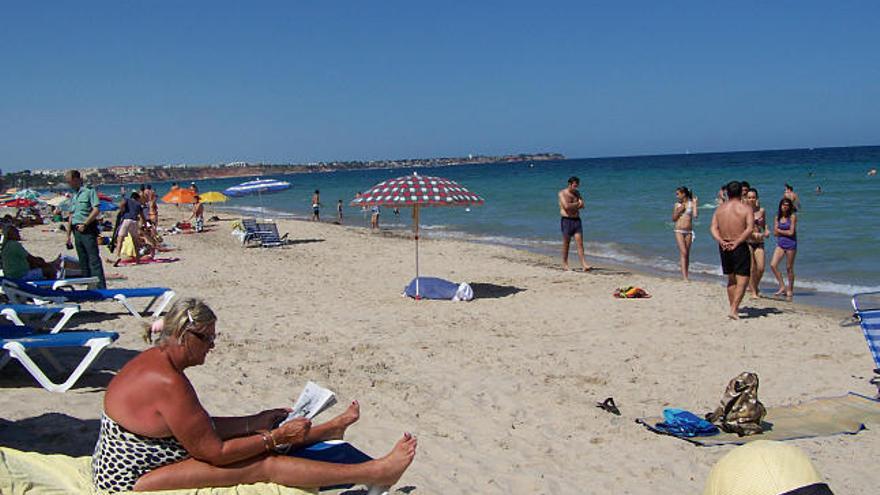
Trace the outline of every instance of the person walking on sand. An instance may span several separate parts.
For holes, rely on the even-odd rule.
[[[313,211],[311,219],[313,221],[320,221],[320,205],[321,207],[320,198],[320,191],[315,189],[312,199],[312,207]]]
[[[726,186],[728,201],[717,207],[712,219],[710,231],[712,236],[718,243],[723,273],[728,276],[727,289],[728,300],[730,307],[728,317],[734,320],[738,319],[739,306],[742,300],[750,280],[751,254],[747,242],[754,232],[754,213],[753,208],[741,201],[742,189],[741,182],[733,181]]]
[[[344,205],[343,207],[343,202],[340,198],[337,203],[337,221],[339,225],[343,225],[343,213]]]
[[[692,245],[694,238],[694,221],[698,214],[697,198],[687,187],[682,186],[676,189],[676,202],[673,209],[672,218],[674,225],[674,233],[680,256],[680,269],[684,281],[689,281],[689,258]]]
[[[584,271],[588,271],[592,268],[586,263],[583,242],[583,229],[579,211],[584,208],[584,201],[578,189],[580,181],[578,177],[573,176],[568,179],[568,186],[558,192],[558,197],[561,219],[560,223],[563,241],[562,250],[562,265],[564,270],[569,270],[568,258],[571,238],[574,237],[578,255]]]
[[[371,230],[380,230],[379,222],[380,212],[380,208],[377,204],[371,207]]]
[[[71,235],[72,235],[83,278],[98,277],[98,289],[106,289],[106,282],[101,261],[98,244],[99,230],[97,220],[100,213],[99,206],[100,202],[96,190],[84,185],[80,172],[76,170],[71,170],[66,173],[66,179],[73,192],[70,202],[72,206],[67,231],[67,247],[71,249]]]

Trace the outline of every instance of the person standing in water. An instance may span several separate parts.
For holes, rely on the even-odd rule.
[[[760,283],[765,270],[765,239],[769,236],[769,232],[766,228],[766,213],[764,208],[760,206],[758,193],[757,189],[752,188],[746,197],[747,204],[752,208],[754,219],[754,230],[748,242],[752,257],[749,286],[753,298],[760,298]]]
[[[789,199],[791,202],[793,207],[798,211],[801,207],[798,194],[794,192],[793,188],[790,184],[786,183],[784,187],[785,187],[783,198]]]
[[[792,300],[795,276],[793,267],[797,251],[797,237],[796,233],[797,221],[796,209],[792,200],[784,197],[779,203],[777,215],[774,222],[774,234],[777,239],[777,246],[772,257],[770,266],[779,285],[779,290],[773,295],[780,296],[784,294],[787,300]],[[786,266],[788,277],[788,286],[786,286],[778,266],[784,256],[786,260]]]
[[[320,198],[320,191],[315,189],[312,199],[312,207],[313,211],[311,219],[313,221],[320,221],[320,205],[321,207]]]
[[[734,320],[738,319],[739,306],[742,300],[750,278],[751,254],[746,241],[750,238],[754,230],[754,214],[751,208],[741,201],[742,188],[738,181],[732,181],[726,187],[728,200],[717,208],[713,216],[710,232],[713,237],[718,243],[723,273],[728,276],[727,289],[728,301],[730,305],[729,318]]]
[[[676,196],[677,200],[673,208],[672,217],[675,226],[673,230],[678,247],[680,256],[680,268],[683,279],[688,282],[689,276],[689,257],[693,241],[695,237],[694,230],[694,219],[698,216],[697,207],[697,199],[687,187],[682,186],[676,189]]]
[[[343,225],[343,213],[344,205],[343,207],[343,202],[340,198],[337,203],[337,221],[339,225]]]
[[[571,239],[574,237],[578,255],[584,271],[588,271],[592,268],[586,263],[583,242],[583,229],[579,211],[584,208],[584,201],[578,189],[580,181],[578,177],[573,176],[568,179],[568,186],[558,192],[558,197],[561,219],[560,223],[563,241],[562,252],[562,265],[564,270],[569,270],[568,259]]]

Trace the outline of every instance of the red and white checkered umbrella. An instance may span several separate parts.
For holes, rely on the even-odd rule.
[[[444,178],[428,176],[413,175],[404,176],[384,181],[374,186],[351,201],[350,205],[356,207],[381,206],[396,208],[405,207],[413,207],[413,215],[416,264],[416,299],[419,299],[419,252],[418,248],[419,234],[419,211],[421,207],[462,206],[483,205],[484,199],[454,181]]]
[[[384,181],[376,185],[356,198],[351,202],[352,206],[419,207],[424,206],[466,206],[483,204],[484,200],[456,182],[448,179],[414,174]]]

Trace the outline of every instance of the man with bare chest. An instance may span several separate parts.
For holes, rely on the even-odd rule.
[[[736,180],[727,184],[726,188],[728,200],[717,207],[711,223],[711,234],[718,243],[723,273],[728,276],[727,292],[730,309],[728,317],[734,320],[738,319],[739,306],[742,300],[749,281],[751,262],[751,256],[747,241],[754,229],[754,216],[752,208],[741,201],[742,191],[742,184]]]
[[[567,187],[558,192],[558,200],[560,209],[561,221],[561,228],[563,240],[562,253],[562,264],[564,270],[569,270],[568,258],[571,238],[574,237],[580,261],[584,271],[588,271],[592,268],[586,263],[583,242],[583,229],[579,211],[584,208],[584,201],[578,189],[579,185],[579,178],[574,176],[569,178]]]

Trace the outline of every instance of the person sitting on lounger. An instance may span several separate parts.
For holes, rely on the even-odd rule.
[[[42,258],[33,256],[22,246],[19,228],[10,225],[6,227],[3,242],[0,248],[0,257],[2,257],[2,264],[5,277],[13,279],[30,280],[50,279],[54,278],[58,268],[47,262]]]
[[[359,464],[333,464],[276,454],[274,445],[290,444],[299,447],[325,440],[342,438],[347,428],[359,418],[359,405],[355,402],[342,414],[325,423],[313,426],[307,419],[297,419],[275,427],[289,413],[288,409],[274,409],[243,417],[211,417],[201,404],[192,385],[184,373],[186,368],[203,364],[208,353],[214,348],[216,316],[205,303],[197,299],[182,299],[175,303],[162,320],[158,344],[129,361],[110,382],[106,391],[100,431],[92,463],[94,484],[100,489],[114,492],[131,490],[146,491],[228,486],[265,482],[298,487],[318,487],[350,483],[389,486],[397,482],[415,455],[416,439],[407,433],[385,457]]]

